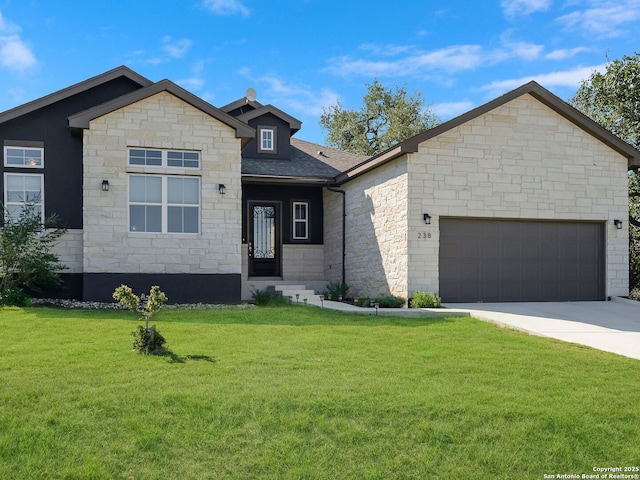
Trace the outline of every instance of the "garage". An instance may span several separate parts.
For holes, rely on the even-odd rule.
[[[525,301],[585,301],[605,299],[605,243],[604,222],[537,221],[455,218],[440,218],[440,248],[439,253],[440,295],[445,302],[502,302]]]

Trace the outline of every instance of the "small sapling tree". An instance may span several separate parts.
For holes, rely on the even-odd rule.
[[[133,349],[138,351],[141,354],[156,354],[164,352],[165,339],[157,330],[155,325],[149,326],[149,321],[153,315],[159,311],[167,300],[166,295],[160,290],[159,286],[152,286],[148,296],[143,294],[139,297],[133,293],[132,289],[126,285],[122,285],[113,292],[113,298],[128,309],[141,315],[139,320],[144,320],[145,326],[139,325],[132,334],[134,338],[133,345]]]

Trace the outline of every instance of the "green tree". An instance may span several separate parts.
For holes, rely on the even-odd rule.
[[[437,125],[439,121],[429,108],[425,108],[422,94],[416,93],[411,97],[404,86],[394,90],[387,88],[376,79],[372,84],[367,84],[367,92],[363,99],[363,104],[358,111],[344,109],[339,102],[323,110],[320,120],[321,127],[328,132],[326,139],[328,145],[348,152],[365,155],[375,155],[411,137]]]
[[[604,72],[593,72],[587,80],[583,81],[570,103],[604,127],[637,148],[640,148],[640,55],[636,53],[632,56],[624,56],[620,59],[609,61]],[[640,177],[638,171],[629,172],[629,207],[630,213],[629,224],[630,284],[632,288],[640,286]]]
[[[66,229],[56,227],[57,217],[53,216],[47,218],[43,221],[38,211],[26,204],[18,216],[10,215],[4,210],[4,222],[0,230],[0,295],[9,289],[23,287],[37,290],[46,287],[59,286],[60,280],[58,272],[66,268],[59,260],[58,256],[52,251],[53,246],[66,231]]]

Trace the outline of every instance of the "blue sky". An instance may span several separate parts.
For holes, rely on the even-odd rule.
[[[385,0],[352,1],[346,0],[176,0],[170,1],[0,0],[0,112],[86,79],[123,64],[154,81],[168,78],[218,107],[243,97],[248,86],[256,89],[259,102],[274,105],[304,122],[296,137],[323,144],[325,134],[317,124],[323,109],[338,102],[345,108],[359,109],[367,84],[376,79],[388,87],[405,86],[410,93],[419,92],[441,120],[449,119],[534,79],[565,100],[573,96],[580,82],[596,70],[603,70],[607,61],[640,51],[637,33],[640,29],[640,0],[479,0],[473,1]]]

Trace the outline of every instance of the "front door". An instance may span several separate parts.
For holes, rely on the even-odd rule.
[[[280,227],[280,204],[271,202],[250,202],[249,207],[249,239],[248,243],[249,261],[249,276],[281,276],[281,250]]]

